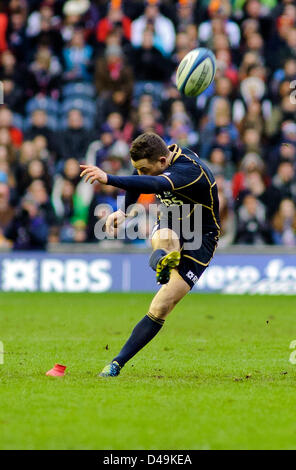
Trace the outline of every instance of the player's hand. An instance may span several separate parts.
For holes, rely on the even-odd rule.
[[[117,229],[124,221],[126,217],[125,213],[121,210],[119,210],[109,215],[106,221],[106,232],[110,235],[116,235],[117,233]]]
[[[83,171],[81,172],[80,177],[86,176],[85,181],[85,182],[89,182],[88,181],[92,184],[96,181],[97,181],[103,184],[107,184],[108,178],[106,173],[98,167],[89,165],[80,165],[80,167]]]

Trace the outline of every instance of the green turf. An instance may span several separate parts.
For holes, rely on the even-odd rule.
[[[145,314],[152,294],[22,294],[0,294],[0,338],[5,348],[5,362],[0,367],[0,449],[268,449],[296,449],[295,395],[296,391],[296,366],[289,362],[290,342],[296,338],[295,301],[294,297],[278,297],[203,295],[194,294],[187,296],[171,315],[160,334],[124,368],[120,377],[108,379],[97,378],[97,373],[115,355],[135,324]],[[46,377],[45,373],[56,362],[67,365],[67,376],[57,379]]]

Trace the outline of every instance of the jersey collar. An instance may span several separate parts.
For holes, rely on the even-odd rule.
[[[168,148],[173,155],[169,166],[173,164],[181,154],[182,153],[182,149],[176,144],[171,144],[173,145],[168,146]]]

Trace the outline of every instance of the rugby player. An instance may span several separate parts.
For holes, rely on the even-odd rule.
[[[152,251],[149,264],[156,273],[156,281],[162,285],[153,299],[146,315],[134,328],[129,338],[119,353],[100,373],[101,378],[118,376],[123,366],[150,341],[161,329],[168,315],[179,301],[191,290],[209,264],[216,249],[220,232],[219,209],[217,186],[211,171],[199,157],[191,150],[174,144],[167,147],[163,139],[156,134],[148,132],[139,136],[132,142],[130,150],[131,161],[135,170],[132,176],[119,176],[109,175],[96,166],[81,165],[81,176],[91,183],[98,182],[126,190],[124,207],[109,215],[106,222],[106,231],[113,235],[128,215],[130,208],[142,193],[155,194],[160,201],[160,215],[151,235]],[[165,207],[181,207],[186,204],[190,208],[187,216],[192,222],[198,206],[202,206],[202,223],[199,228],[201,243],[196,249],[187,243],[182,230],[174,231],[174,212],[164,211]],[[182,217],[177,215],[182,227]]]

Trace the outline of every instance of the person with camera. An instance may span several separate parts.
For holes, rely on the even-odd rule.
[[[49,228],[45,218],[40,209],[38,204],[31,194],[27,193],[23,198],[17,211],[14,217],[5,230],[5,237],[13,242],[13,250],[45,250],[46,246]]]

